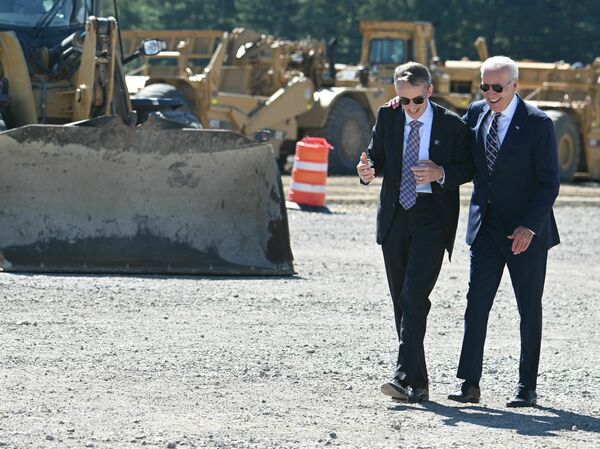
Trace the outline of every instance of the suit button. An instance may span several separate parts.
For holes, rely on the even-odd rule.
[[[490,187],[492,186],[492,182],[488,182],[487,184],[489,188]]]

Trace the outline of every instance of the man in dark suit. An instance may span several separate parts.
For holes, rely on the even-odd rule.
[[[448,396],[452,401],[478,403],[480,398],[479,382],[481,377],[484,346],[488,316],[503,273],[504,267],[508,266],[520,316],[521,349],[518,384],[514,395],[507,403],[508,407],[534,406],[536,402],[536,387],[540,350],[542,323],[542,310],[541,301],[544,284],[548,249],[560,242],[552,208],[559,191],[559,173],[556,138],[552,121],[544,112],[526,103],[515,93],[518,86],[518,68],[513,60],[501,56],[487,59],[481,66],[483,101],[472,103],[464,118],[474,134],[471,150],[476,169],[468,220],[467,242],[471,247],[471,265],[463,341],[457,377],[463,380],[460,390]]]
[[[381,387],[382,392],[396,400],[417,402],[429,399],[428,380],[423,343],[426,327],[426,319],[431,305],[429,297],[439,274],[445,250],[451,255],[456,232],[459,209],[459,185],[470,180],[474,172],[469,152],[469,131],[457,115],[428,100],[433,90],[429,71],[425,66],[411,62],[396,68],[394,75],[395,86],[398,98],[380,108],[367,152],[362,154],[357,169],[362,184],[367,184],[376,176],[383,176],[377,219],[377,241],[382,247],[387,277],[393,304],[399,348],[395,372],[392,380]]]

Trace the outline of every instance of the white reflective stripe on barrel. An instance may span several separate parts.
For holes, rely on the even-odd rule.
[[[295,159],[293,164],[294,168],[304,170],[319,172],[327,172],[328,167],[328,163],[321,163],[305,162]]]
[[[299,191],[313,193],[325,193],[325,186],[323,185],[315,185],[303,183],[295,182],[291,182],[290,185],[290,189],[294,191]]]

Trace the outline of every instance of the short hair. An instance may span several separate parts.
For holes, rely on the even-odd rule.
[[[519,73],[518,67],[515,61],[508,57],[504,56],[494,56],[487,59],[482,63],[481,68],[481,75],[483,76],[484,69],[485,70],[497,71],[502,70],[507,70],[510,74],[513,79],[518,79]]]
[[[411,61],[396,67],[394,74],[394,83],[401,81],[405,81],[414,86],[425,83],[428,87],[432,84],[431,75],[427,67],[419,63]]]

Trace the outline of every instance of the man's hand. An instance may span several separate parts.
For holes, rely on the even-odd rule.
[[[360,178],[363,182],[368,184],[370,182],[375,178],[375,171],[367,157],[366,153],[363,151],[360,157],[360,160],[357,166],[357,171]]]
[[[534,234],[531,230],[523,226],[518,226],[511,235],[507,236],[507,238],[513,240],[511,249],[514,255],[517,255],[527,250],[533,238]]]
[[[417,160],[417,166],[411,167],[411,169],[415,177],[415,182],[418,184],[426,184],[440,180],[443,178],[444,174],[442,167],[437,165],[431,160]]]
[[[392,109],[396,109],[400,106],[399,97],[400,96],[395,96],[397,97],[394,97],[384,104],[383,107],[391,107]]]

